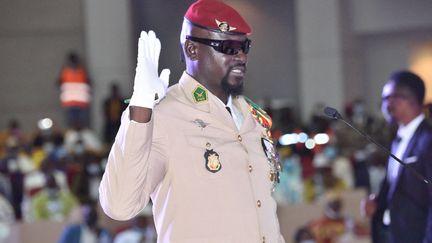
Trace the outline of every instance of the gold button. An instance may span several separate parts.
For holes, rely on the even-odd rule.
[[[241,135],[238,135],[238,139],[241,143],[242,139]]]
[[[261,201],[259,199],[257,202],[257,206],[260,207],[261,207]]]
[[[264,243],[266,242],[266,240],[265,236],[263,236],[262,241]]]
[[[247,167],[249,168],[249,172],[252,172],[253,171],[253,167],[250,165]]]
[[[207,142],[206,145],[206,147],[211,147],[211,143],[209,142]]]
[[[269,177],[270,181],[273,181],[271,182],[275,181],[275,173],[274,172],[270,172]]]

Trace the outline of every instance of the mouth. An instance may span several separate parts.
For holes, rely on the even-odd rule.
[[[230,73],[238,76],[244,76],[244,75],[246,71],[246,70],[245,66],[235,66],[230,69]]]

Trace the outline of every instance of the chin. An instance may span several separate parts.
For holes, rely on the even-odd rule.
[[[234,96],[242,95],[243,93],[243,84],[241,84],[237,86],[232,88],[230,94]]]
[[[224,89],[226,93],[233,96],[237,96],[243,94],[243,83],[241,82],[240,84],[234,85],[230,85],[224,86]]]
[[[222,87],[225,92],[229,95],[236,96],[241,95],[243,92],[243,76],[227,76],[222,79]]]
[[[233,77],[232,80],[229,81],[229,86],[234,87],[244,86],[243,85],[243,77]]]

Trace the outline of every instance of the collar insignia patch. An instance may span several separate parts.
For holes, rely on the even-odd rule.
[[[207,101],[208,97],[207,92],[203,87],[199,86],[198,86],[194,89],[193,94],[193,98],[196,103]]]

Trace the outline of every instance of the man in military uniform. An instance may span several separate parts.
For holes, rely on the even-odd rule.
[[[167,91],[169,71],[165,69],[158,75],[158,61],[161,45],[154,32],[142,32],[138,46],[138,61],[133,93],[129,106],[124,112],[120,129],[110,153],[108,163],[100,187],[100,202],[105,213],[115,220],[127,220],[138,214],[151,198],[159,242],[196,243],[226,243],[283,242],[276,213],[276,204],[271,195],[278,178],[279,167],[271,142],[269,131],[271,124],[269,117],[262,110],[241,94],[251,40],[247,38],[251,31],[250,27],[234,9],[219,1],[211,0],[199,0],[190,6],[185,15],[180,40],[187,67],[179,82]]]

